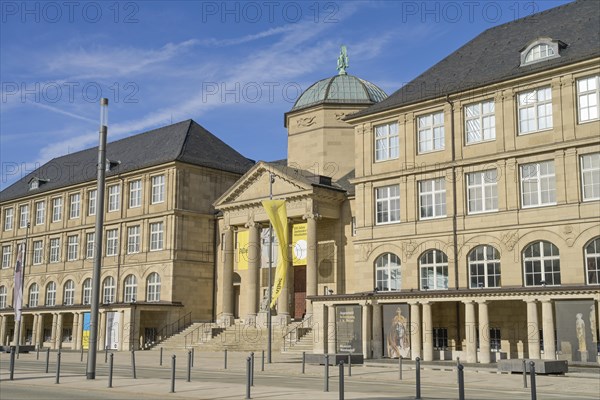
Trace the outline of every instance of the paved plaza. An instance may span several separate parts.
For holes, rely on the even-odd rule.
[[[46,353],[41,352],[37,361],[36,353],[22,354],[16,362],[14,381],[9,381],[9,354],[0,354],[0,396],[1,400],[16,399],[148,399],[188,398],[192,399],[244,399],[246,394],[246,353],[228,352],[228,368],[224,369],[223,353],[196,352],[191,375],[191,382],[187,382],[187,351],[164,352],[161,367],[159,351],[136,352],[136,369],[137,379],[133,379],[130,352],[119,352],[114,354],[113,388],[108,388],[108,365],[103,352],[98,353],[97,378],[93,380],[85,380],[86,353],[82,363],[80,353],[66,352],[61,354],[60,384],[56,384],[56,352],[50,352],[49,372],[45,373]],[[253,399],[339,399],[338,367],[330,367],[329,393],[324,392],[324,366],[307,364],[303,375],[300,355],[273,354],[272,364],[265,364],[265,370],[261,372],[261,354],[257,352],[255,360],[255,376],[251,394]],[[401,382],[397,363],[357,365],[352,367],[352,376],[345,370],[345,399],[415,399],[415,375],[414,362],[404,362]],[[497,374],[495,369],[466,365],[465,370],[466,399],[531,399],[530,389],[524,389],[522,375]],[[598,399],[600,391],[600,370],[596,368],[578,368],[564,376],[536,376],[538,399]],[[444,365],[422,365],[421,378],[421,395],[423,399],[458,399],[457,374],[454,364]],[[176,376],[175,393],[170,393],[171,360],[176,354]]]

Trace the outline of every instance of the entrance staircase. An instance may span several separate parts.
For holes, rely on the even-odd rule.
[[[179,332],[174,334],[156,346],[154,348],[162,347],[165,349],[185,349],[200,345],[211,340],[216,335],[225,330],[218,325],[218,324],[210,322],[196,322]]]

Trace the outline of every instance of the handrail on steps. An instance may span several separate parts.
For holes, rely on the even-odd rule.
[[[288,348],[291,348],[293,344],[298,343],[303,336],[308,332],[304,331],[299,332],[299,329],[312,328],[313,324],[313,316],[311,315],[296,324],[283,336],[283,350],[286,351],[286,344],[288,344]]]

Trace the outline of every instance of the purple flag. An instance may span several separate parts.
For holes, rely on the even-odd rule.
[[[23,262],[25,247],[24,243],[19,246],[17,259],[15,267],[14,280],[14,291],[13,295],[15,300],[14,302],[15,316],[15,321],[20,322],[21,318],[21,312],[23,296],[22,280],[23,274]]]

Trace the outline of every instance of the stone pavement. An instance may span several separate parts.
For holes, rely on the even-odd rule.
[[[224,370],[223,353],[195,352],[191,381],[187,383],[187,352],[164,352],[163,365],[159,365],[159,351],[136,352],[137,379],[132,379],[131,354],[127,352],[114,353],[113,389],[107,387],[108,371],[103,352],[98,353],[97,376],[95,380],[85,380],[85,359],[81,362],[79,353],[62,352],[60,385],[55,384],[56,352],[51,352],[49,374],[45,373],[45,353],[41,353],[37,361],[35,353],[21,355],[16,362],[14,381],[9,381],[8,354],[0,354],[0,399],[158,399],[181,398],[206,399],[245,399],[246,382],[245,361],[248,353],[228,352],[228,369]],[[255,379],[251,394],[254,399],[338,399],[338,367],[330,367],[329,393],[324,392],[323,365],[306,365],[306,374],[301,374],[301,357],[273,353],[273,364],[265,364],[265,372],[261,371],[261,353],[255,354]],[[403,381],[399,381],[398,364],[374,364],[352,367],[352,376],[345,375],[345,399],[415,399],[415,374],[414,363],[404,362]],[[524,389],[521,375],[497,374],[494,369],[466,366],[465,371],[465,390],[467,399],[531,399],[530,389]],[[538,399],[600,399],[600,370],[595,367],[561,376],[537,376]],[[439,365],[424,365],[421,374],[422,384],[421,393],[423,399],[458,399],[457,374],[453,365],[449,364],[441,370]],[[176,379],[175,393],[170,393],[171,354],[176,354]]]

